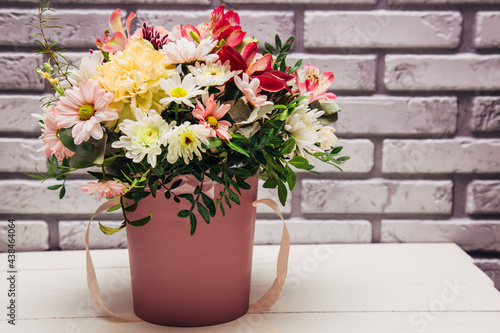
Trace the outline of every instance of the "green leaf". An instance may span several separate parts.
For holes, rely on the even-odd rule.
[[[137,208],[138,207],[138,203],[136,202],[133,203],[133,204],[126,207],[125,210],[127,212],[134,212]]]
[[[191,227],[190,234],[193,235],[195,233],[197,224],[197,219],[194,213],[190,212],[189,216],[190,218],[190,223]]]
[[[161,165],[157,165],[152,171],[154,175],[158,177],[159,178],[163,177],[165,175],[165,171],[163,167]]]
[[[95,149],[95,145],[89,142],[83,142],[79,145],[74,144],[74,139],[72,135],[72,129],[70,128],[59,129],[59,137],[61,142],[65,147],[79,155],[84,156],[90,155]]]
[[[153,216],[153,211],[150,211],[150,216],[134,221],[130,222],[131,225],[135,227],[139,227],[144,225],[148,223],[151,219]]]
[[[294,191],[293,190],[296,184],[296,175],[294,171],[287,165],[286,166],[287,181],[290,191]]]
[[[181,218],[185,218],[189,216],[190,215],[190,211],[188,210],[182,210],[178,212],[177,216]]]
[[[111,235],[119,231],[125,227],[126,225],[126,223],[124,221],[122,224],[119,228],[115,228],[109,227],[102,225],[99,221],[99,227],[102,232],[107,235]]]
[[[182,181],[183,180],[179,179],[175,181],[170,187],[171,191],[172,190],[176,188],[179,187],[182,182]]]
[[[296,156],[292,158],[288,163],[299,169],[303,169],[308,170],[313,168],[305,158],[300,156]]]
[[[278,34],[276,34],[275,37],[275,44],[277,49],[281,49],[282,47],[282,43],[280,38]]]
[[[117,204],[119,205],[116,205],[108,209],[107,212],[112,212],[117,210],[121,208],[121,204]]]
[[[207,139],[209,142],[209,144],[207,145],[202,144],[202,147],[205,149],[213,149],[218,147],[222,145],[222,140],[216,137],[208,137]]]
[[[159,179],[156,179],[153,183],[149,185],[152,197],[155,198],[156,198],[156,192],[158,188],[159,183]]]
[[[233,191],[228,188],[227,187],[227,191],[229,198],[237,204],[238,204],[239,206],[240,202],[238,195],[233,192]]]
[[[286,187],[282,181],[278,182],[278,196],[282,206],[285,206],[288,192],[287,191]]]
[[[295,148],[295,139],[293,138],[289,138],[282,146],[280,150],[280,154],[283,155],[287,155],[291,153]]]
[[[59,194],[59,198],[62,199],[64,198],[66,191],[66,190],[65,186],[62,186],[60,191]]]
[[[199,213],[207,224],[211,223],[210,222],[210,214],[208,209],[199,202],[197,204],[198,211]]]
[[[207,195],[205,193],[201,193],[202,200],[205,205],[208,209],[211,217],[214,217],[216,213],[216,208],[212,198],[211,198]]]
[[[62,187],[63,185],[61,184],[57,184],[59,185],[52,185],[47,187],[48,190],[56,190]]]
[[[250,157],[250,155],[242,148],[233,142],[229,141],[228,140],[227,144],[230,148],[248,157]]]
[[[274,175],[273,173],[273,176],[268,178],[264,183],[263,186],[265,188],[276,188],[278,185],[278,181]]]

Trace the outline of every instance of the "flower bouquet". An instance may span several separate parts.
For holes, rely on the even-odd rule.
[[[44,31],[51,28],[42,14],[51,10],[47,2],[41,2],[39,13],[39,43],[50,58],[37,72],[51,83],[53,94],[43,102],[43,115],[39,116],[45,153],[49,160],[49,174],[33,176],[42,179],[55,178],[63,184],[49,186],[49,190],[59,190],[61,199],[65,193],[65,181],[71,172],[87,168],[96,181],[81,186],[84,193],[118,199],[110,210],[122,208],[124,220],[119,229],[99,225],[104,234],[112,234],[123,228],[145,226],[167,201],[179,219],[187,220],[185,234],[195,235],[200,218],[207,224],[218,214],[225,215],[234,204],[239,205],[243,194],[251,188],[256,175],[263,179],[265,188],[277,188],[280,201],[284,206],[288,191],[292,191],[296,183],[295,169],[312,170],[316,159],[337,167],[348,158],[339,156],[342,147],[336,147],[335,129],[329,125],[337,119],[338,106],[334,101],[335,95],[327,91],[334,79],[333,72],[320,73],[317,67],[310,64],[301,69],[302,60],[292,64],[286,60],[294,39],[290,37],[284,43],[277,35],[273,46],[266,42],[260,53],[257,39],[243,32],[238,14],[221,6],[212,11],[207,21],[196,26],[183,25],[166,28],[145,23],[132,33],[131,26],[135,13],[129,13],[124,29],[120,9],[112,13],[109,20],[110,30],[97,39],[96,47],[75,66],[63,56],[62,50],[48,40]],[[154,198],[163,200],[144,214],[137,217],[143,202]]]

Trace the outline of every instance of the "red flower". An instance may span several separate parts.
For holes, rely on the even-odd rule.
[[[289,89],[287,82],[293,79],[294,76],[272,69],[272,57],[269,53],[257,60],[253,61],[257,52],[257,44],[254,42],[245,45],[241,53],[237,52],[232,46],[225,45],[218,51],[219,59],[223,64],[228,60],[232,70],[242,70],[248,74],[252,78],[258,78],[260,82],[260,88],[267,91],[274,92],[284,89]]]
[[[231,10],[224,14],[224,4],[215,9],[210,15],[210,20],[209,25],[212,30],[213,38],[220,41],[225,39],[225,44],[234,47],[241,43],[245,37],[246,33],[241,30],[240,21],[239,15]]]

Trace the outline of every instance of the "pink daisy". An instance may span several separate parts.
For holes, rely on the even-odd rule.
[[[210,129],[210,133],[209,137],[213,137],[217,136],[222,139],[228,140],[229,141],[231,137],[229,130],[228,130],[232,123],[224,120],[220,120],[228,111],[230,108],[230,104],[224,104],[221,106],[219,106],[219,102],[214,101],[214,95],[212,94],[205,102],[205,106],[198,101],[196,108],[193,111],[193,116],[200,120],[200,124],[204,125],[206,128]]]
[[[56,124],[56,120],[55,107],[45,114],[44,123],[44,127],[42,130],[42,141],[46,144],[45,149],[45,153],[47,157],[55,155],[58,160],[61,161],[66,157],[74,155],[74,152],[71,151],[63,145],[59,138],[59,130]]]
[[[126,187],[118,181],[110,180],[110,181],[88,182],[87,185],[80,185],[83,192],[87,192],[90,196],[98,192],[98,197],[100,201],[105,194],[108,199],[110,198],[117,197],[123,194]]]
[[[80,144],[84,141],[90,140],[90,135],[97,140],[103,138],[103,132],[100,122],[114,120],[118,119],[118,112],[107,108],[108,104],[114,99],[114,94],[107,91],[101,87],[99,82],[91,80],[88,81],[82,81],[78,87],[74,87],[65,91],[65,96],[61,97],[59,101],[56,105],[56,111],[57,113],[56,120],[58,128],[68,128],[73,126],[72,130],[72,134],[75,144]]]

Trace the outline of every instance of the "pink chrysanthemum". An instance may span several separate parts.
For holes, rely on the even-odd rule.
[[[43,133],[41,137],[43,142],[47,145],[45,147],[45,153],[47,157],[55,155],[58,160],[61,161],[66,157],[74,155],[74,152],[71,151],[63,145],[59,138],[59,130],[56,123],[55,118],[56,118],[55,109],[53,108],[46,113],[44,119],[44,127],[42,130]]]
[[[109,181],[101,182],[88,182],[87,185],[80,185],[83,192],[87,192],[90,196],[98,192],[98,197],[100,201],[104,195],[109,199],[124,194],[125,186],[119,182],[112,180]]]
[[[220,106],[219,103],[214,100],[214,95],[212,94],[205,102],[205,107],[199,100],[196,107],[193,111],[193,116],[200,120],[200,124],[205,126],[206,128],[210,129],[210,133],[209,137],[213,137],[217,136],[222,139],[230,141],[231,137],[229,130],[228,130],[232,123],[224,120],[219,120],[227,113],[230,108],[230,104],[224,104]]]
[[[74,87],[65,91],[65,96],[61,97],[59,101],[56,105],[56,111],[57,113],[56,120],[58,128],[68,128],[73,126],[72,130],[72,134],[75,144],[79,144],[90,139],[90,136],[98,140],[103,137],[103,130],[100,123],[106,121],[114,120],[118,119],[118,112],[107,108],[108,104],[114,99],[114,94],[107,91],[101,87],[99,82],[91,80],[87,81],[82,81],[78,87]]]

